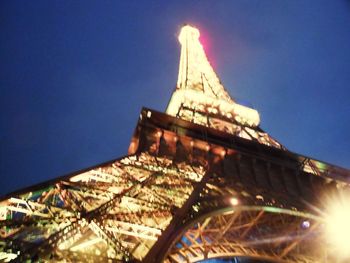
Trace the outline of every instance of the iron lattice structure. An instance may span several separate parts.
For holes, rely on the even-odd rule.
[[[322,208],[318,193],[348,189],[350,171],[290,152],[259,127],[259,115],[256,110],[237,104],[226,91],[208,62],[199,40],[199,30],[189,26],[183,26],[179,38],[182,47],[178,83],[165,114],[144,108],[141,112],[129,149],[127,156],[7,195],[0,200],[0,261],[22,262],[26,261],[53,262],[195,262],[211,258],[245,257],[274,262],[324,262],[333,258],[323,234],[323,219],[314,207]]]

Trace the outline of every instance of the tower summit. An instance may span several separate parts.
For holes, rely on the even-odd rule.
[[[165,114],[143,107],[130,145],[128,155],[117,159],[12,193],[0,199],[0,260],[6,262],[145,262],[149,263],[168,262],[197,262],[213,258],[240,258],[256,259],[266,262],[305,262],[336,261],[337,254],[324,236],[325,208],[319,194],[349,190],[350,174],[348,170],[288,151],[259,127],[259,115],[257,111],[239,104],[229,96],[207,59],[203,48],[199,41],[200,32],[187,24],[180,32],[181,55],[177,85]]]
[[[179,36],[179,41],[181,45],[181,50],[178,79],[176,88],[170,100],[166,113],[190,122],[209,127],[232,134],[247,139],[253,139],[265,144],[276,147],[281,148],[281,145],[258,127],[260,120],[259,113],[254,109],[239,104],[232,99],[222,84],[209,62],[207,58],[203,47],[199,40],[200,34],[199,30],[189,25],[185,25],[181,30]]]
[[[237,104],[230,96],[223,86],[210,64],[207,58],[199,39],[200,34],[199,30],[186,24],[181,30],[179,36],[179,41],[181,45],[181,52],[178,79],[176,89],[172,96],[166,112],[170,115],[174,116],[203,125],[210,125],[204,116],[215,115],[218,119],[227,120],[231,122],[237,122],[251,126],[257,126],[259,123],[259,115],[256,110]]]

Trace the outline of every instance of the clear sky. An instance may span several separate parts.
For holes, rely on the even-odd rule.
[[[115,158],[125,155],[142,106],[164,111],[176,84],[180,50],[177,35],[182,24],[189,23],[198,27],[210,61],[232,97],[247,102],[260,112],[262,121],[261,127],[292,151],[345,167],[350,169],[350,97],[350,0],[287,1],[273,0],[230,1],[86,1],[0,1],[0,195]]]

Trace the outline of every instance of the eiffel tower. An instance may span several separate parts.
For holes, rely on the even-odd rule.
[[[205,260],[230,258],[264,262],[325,262],[332,259],[332,254],[328,250],[327,240],[322,236],[324,225],[322,215],[317,211],[321,206],[319,193],[337,191],[349,186],[350,171],[291,152],[259,127],[260,117],[256,110],[239,104],[228,94],[208,61],[199,39],[199,30],[186,24],[180,31],[181,55],[177,85],[165,113],[146,108],[142,109],[126,156],[9,194],[0,200],[0,261],[12,262],[196,262]]]

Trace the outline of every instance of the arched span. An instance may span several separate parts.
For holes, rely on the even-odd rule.
[[[254,259],[258,259],[270,262],[316,262],[320,257],[320,246],[322,241],[319,235],[321,224],[321,218],[312,214],[300,211],[268,206],[229,206],[209,212],[191,220],[187,223],[173,235],[173,239],[164,258],[164,262],[199,262],[206,259],[215,258],[223,258],[246,257]]]

